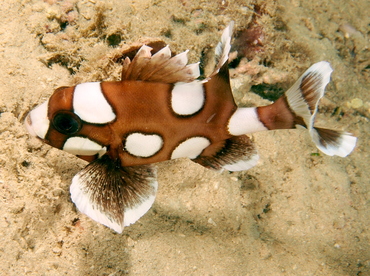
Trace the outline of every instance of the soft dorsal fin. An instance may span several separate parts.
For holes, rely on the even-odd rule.
[[[210,78],[218,73],[222,67],[226,67],[226,68],[228,72],[227,66],[227,62],[229,57],[229,53],[231,48],[231,39],[233,30],[234,22],[235,21],[231,21],[228,26],[224,30],[221,37],[221,41],[218,44],[215,49],[215,55],[216,65],[213,72],[210,74],[209,78]]]
[[[146,45],[143,45],[132,60],[132,62],[128,57],[124,60],[122,74],[122,81],[127,80],[137,80],[167,83],[186,82],[191,82],[198,78],[200,74],[199,67],[199,63],[191,64],[188,65],[187,51],[181,53],[171,58],[171,52],[168,46],[165,47],[153,55],[151,53],[152,48]]]

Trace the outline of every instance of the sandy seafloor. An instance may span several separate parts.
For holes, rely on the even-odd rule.
[[[0,275],[338,275],[370,275],[370,207],[369,112],[370,106],[369,85],[369,1],[293,0],[272,1],[258,9],[262,1],[172,1],[168,0],[106,1],[25,1],[3,0],[0,6],[0,138]],[[122,235],[96,223],[77,211],[69,197],[69,187],[72,177],[86,164],[75,157],[30,138],[23,126],[23,120],[29,110],[49,97],[55,88],[87,81],[115,80],[119,78],[120,65],[111,60],[121,49],[146,37],[154,37],[165,41],[176,53],[188,49],[191,62],[196,62],[204,49],[215,47],[222,30],[231,20],[235,20],[236,32],[251,26],[263,27],[263,36],[259,36],[263,51],[252,51],[239,68],[232,70],[233,84],[236,100],[241,107],[269,103],[248,90],[264,83],[276,89],[287,89],[301,73],[313,63],[322,60],[328,60],[334,69],[325,99],[321,102],[318,124],[351,132],[359,138],[357,147],[348,158],[330,157],[319,153],[304,130],[287,130],[252,134],[261,158],[258,165],[248,171],[236,173],[213,172],[185,159],[158,164],[159,191],[152,209],[135,224],[126,228]],[[260,14],[253,18],[253,10]]]

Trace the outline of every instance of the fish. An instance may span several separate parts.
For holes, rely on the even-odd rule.
[[[218,171],[241,171],[250,169],[257,164],[259,158],[257,150],[248,134],[262,131],[305,128],[318,149],[327,155],[345,157],[354,150],[357,139],[350,133],[315,126],[315,118],[320,100],[323,96],[333,70],[328,62],[321,61],[310,66],[281,97],[270,105],[255,107],[238,107],[233,98],[229,75],[228,62],[234,22],[231,22],[224,30],[215,50],[216,64],[212,73],[204,79],[200,78],[199,63],[188,64],[187,51],[173,56],[168,45],[152,54],[152,48],[143,44],[132,59],[127,57],[123,60],[121,81],[88,82],[69,87],[58,87],[48,100],[29,112],[25,120],[25,126],[29,133],[51,146],[68,152],[88,162],[87,166],[74,176],[70,188],[71,198],[78,210],[97,222],[121,233],[125,227],[134,223],[148,211],[154,203],[158,187],[155,163],[184,157],[206,168]]]

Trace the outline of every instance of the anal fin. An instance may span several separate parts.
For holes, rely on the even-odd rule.
[[[225,140],[224,146],[220,149],[212,156],[203,156],[201,155],[195,159],[191,160],[205,167],[217,170],[221,170],[225,169],[229,171],[240,171],[247,170],[251,168],[257,164],[259,157],[256,149],[253,143],[248,136],[242,135],[244,136],[236,136]]]
[[[70,190],[72,200],[80,211],[88,216],[92,219],[114,230],[120,234],[123,230],[124,226],[128,226],[136,221],[148,211],[154,202],[158,184],[157,185],[156,174],[154,167],[147,165],[128,167],[122,167],[116,162],[105,155],[88,165],[73,178]]]

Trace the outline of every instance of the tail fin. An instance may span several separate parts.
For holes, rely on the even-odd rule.
[[[314,142],[319,149],[326,154],[330,156],[336,155],[341,157],[345,157],[352,152],[356,144],[357,138],[346,132],[333,130],[324,128],[312,128],[310,134]]]
[[[271,105],[257,108],[238,108],[229,121],[228,128],[229,133],[233,135],[239,135],[251,133],[259,131],[277,129],[287,129],[302,126],[307,128],[311,137],[318,149],[330,156],[336,155],[344,157],[351,153],[356,144],[357,138],[346,132],[314,127],[314,122],[319,102],[324,95],[326,86],[330,80],[330,76],[333,71],[329,63],[325,61],[321,61],[311,66],[281,98]],[[213,72],[205,81],[219,73],[226,66],[230,49],[230,42],[234,23],[233,20],[223,32],[221,39],[216,48],[215,53],[217,64]]]
[[[297,119],[297,124],[303,126],[308,129],[311,137],[318,149],[330,156],[336,155],[344,157],[351,153],[355,146],[357,138],[346,132],[314,127],[314,122],[317,111],[318,104],[325,92],[325,86],[329,83],[331,74],[333,70],[328,62],[322,61],[311,66],[296,82],[285,94],[286,99],[289,106]]]

